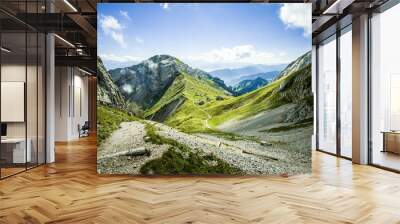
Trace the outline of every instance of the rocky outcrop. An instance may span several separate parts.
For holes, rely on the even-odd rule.
[[[125,108],[126,104],[124,98],[119,90],[119,88],[115,85],[113,80],[112,78],[105,68],[100,58],[98,56],[97,61],[97,71],[98,69],[97,76],[97,101],[101,104],[121,108]]]
[[[280,73],[275,79],[276,80],[280,79],[280,78],[290,74],[293,72],[295,72],[305,67],[306,66],[311,64],[311,51],[308,52],[301,56],[291,63],[283,70]]]
[[[280,85],[278,89],[276,89],[282,97],[282,100],[294,104],[295,106],[286,112],[286,117],[284,122],[298,122],[309,119],[313,117],[313,96],[311,88],[311,52],[307,52],[288,65],[279,75],[277,79],[284,78]]]
[[[297,106],[286,112],[286,118],[284,122],[297,122],[312,118],[313,116],[313,95],[311,89],[311,65],[309,64],[308,66],[304,67],[300,70],[289,76],[280,86],[279,91],[283,98],[291,103],[293,103]]]
[[[114,69],[109,71],[115,82],[127,100],[134,102],[145,109],[149,108],[155,104],[162,96],[178,75],[183,74],[188,74],[203,79],[211,80],[217,87],[223,89],[228,92],[229,88],[225,85],[223,81],[210,75],[202,70],[192,68],[178,59],[168,55],[156,55],[136,65],[130,67]]]

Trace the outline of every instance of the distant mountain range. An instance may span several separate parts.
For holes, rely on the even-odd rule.
[[[224,80],[227,85],[232,86],[243,80],[248,79],[255,79],[253,78],[244,78],[244,77],[262,73],[281,71],[284,67],[285,69],[286,64],[280,64],[276,65],[255,65],[234,69],[222,69],[209,72],[211,75],[219,78],[223,80]],[[261,76],[256,76],[259,77]]]
[[[232,81],[234,85],[236,85],[242,81],[247,80],[253,80],[259,78],[261,78],[269,82],[273,81],[280,72],[281,71],[271,71],[269,72],[265,72],[253,74],[245,76],[243,76],[238,79]]]
[[[235,95],[242,95],[262,87],[269,83],[268,82],[268,81],[262,78],[258,77],[254,79],[248,79],[241,81],[232,88],[233,92],[234,90]]]

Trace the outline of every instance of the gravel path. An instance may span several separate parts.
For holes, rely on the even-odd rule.
[[[252,140],[230,140],[217,136],[206,134],[187,134],[163,124],[152,121],[143,121],[154,126],[158,135],[175,140],[193,149],[201,150],[206,153],[212,153],[219,158],[231,165],[239,168],[248,174],[254,175],[269,174],[279,174],[286,173],[290,175],[307,172],[311,164],[303,154],[292,151],[285,144],[275,144],[268,146]],[[121,122],[121,127],[112,134],[98,149],[98,172],[102,174],[140,174],[140,167],[150,160],[161,157],[164,152],[171,146],[167,145],[157,145],[143,141],[146,134],[145,126],[142,122]],[[126,156],[122,155],[109,157],[112,155],[117,155],[122,152],[145,147],[144,148],[150,151],[150,156],[145,155],[137,156]]]
[[[145,121],[156,127],[158,134],[164,137],[173,139],[194,149],[199,149],[207,153],[213,153],[219,158],[225,161],[231,165],[239,168],[248,174],[258,175],[263,174],[279,174],[286,173],[290,175],[307,172],[310,164],[307,160],[301,161],[292,161],[288,151],[280,149],[283,145],[277,146],[264,146],[255,141],[249,140],[231,141],[215,136],[202,134],[194,135],[183,133],[166,125],[151,121]]]
[[[102,145],[98,147],[98,172],[102,174],[140,174],[140,167],[148,161],[162,156],[162,154],[170,147],[167,145],[157,145],[145,142],[144,138],[146,135],[145,125],[137,121],[133,122],[125,122],[121,123],[120,128],[112,133],[112,134]],[[143,155],[141,156],[116,156],[108,159],[107,156],[117,154],[124,151],[144,147],[145,149],[150,151],[150,156]]]

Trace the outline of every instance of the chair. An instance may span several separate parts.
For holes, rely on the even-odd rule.
[[[90,125],[89,121],[85,121],[84,125],[81,128],[79,124],[78,126],[79,136],[79,138],[83,137],[87,137],[89,134]]]

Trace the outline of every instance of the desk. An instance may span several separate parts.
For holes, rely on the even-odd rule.
[[[4,138],[6,139],[1,139],[2,151],[2,156],[8,163],[22,163],[31,162],[31,146],[32,144],[31,139],[28,138],[26,142],[28,143],[26,153],[25,150],[25,138]],[[4,158],[3,156],[5,153]]]
[[[390,152],[398,154],[400,154],[400,131],[386,131],[381,133],[383,133],[383,148],[382,152]]]

